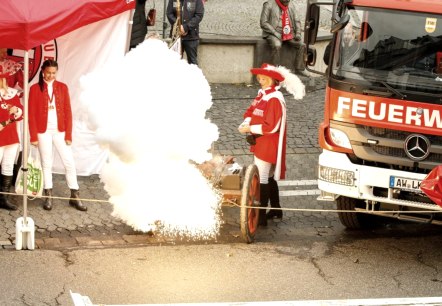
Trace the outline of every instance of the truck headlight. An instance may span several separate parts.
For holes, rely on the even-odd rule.
[[[352,186],[354,185],[355,175],[353,171],[350,171],[339,169],[319,165],[319,179],[336,184],[344,185],[348,186]]]
[[[330,135],[332,142],[338,146],[349,149],[352,149],[349,138],[348,137],[345,133],[340,130],[332,128],[330,128]]]

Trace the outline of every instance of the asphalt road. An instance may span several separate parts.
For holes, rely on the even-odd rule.
[[[41,250],[14,252],[0,251],[0,266],[3,280],[0,289],[0,305],[72,305],[70,291],[89,297],[94,304],[120,305],[137,304],[222,303],[268,301],[332,300],[440,296],[442,286],[441,267],[441,236],[433,234],[428,236],[425,228],[416,228],[412,231],[396,228],[359,235],[340,233],[329,233],[308,228],[283,241],[248,244],[239,243],[221,244],[204,244],[152,246],[117,248],[87,248],[59,251]],[[341,304],[324,304],[320,305],[345,305]]]
[[[112,208],[98,176],[80,177],[81,197],[97,200],[88,202],[88,213],[81,213],[69,207],[64,199],[56,199],[54,210],[50,212],[43,211],[40,199],[29,203],[29,213],[37,224],[36,238],[37,249],[33,251],[14,251],[15,221],[23,212],[0,211],[0,268],[2,279],[0,286],[0,305],[72,305],[69,290],[89,297],[94,304],[123,304],[236,302],[255,301],[296,301],[305,300],[441,296],[442,288],[442,227],[394,221],[379,222],[375,228],[359,231],[348,231],[340,223],[336,213],[311,211],[313,209],[334,209],[334,203],[317,201],[316,166],[320,149],[317,144],[317,127],[323,117],[323,80],[318,79],[316,84],[302,101],[296,102],[289,99],[288,180],[293,184],[281,187],[283,207],[291,210],[285,211],[283,220],[258,230],[255,243],[247,244],[242,241],[239,228],[239,212],[237,207],[223,207],[224,223],[218,238],[208,241],[174,240],[135,231],[111,215]],[[235,156],[241,164],[250,164],[251,157],[246,144],[236,131],[242,112],[258,91],[255,84],[227,85],[211,84],[213,105],[206,114],[220,127],[220,139],[213,145],[216,152]],[[260,34],[257,21],[263,0],[208,0],[202,30],[206,34],[215,33],[247,36]],[[58,176],[53,190],[60,196],[66,196],[64,177]],[[303,1],[296,0],[302,12]],[[161,11],[161,3],[157,0],[156,6]],[[157,25],[161,30],[161,20]]]

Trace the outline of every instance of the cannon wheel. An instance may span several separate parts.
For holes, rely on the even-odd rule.
[[[252,243],[254,241],[255,235],[258,225],[259,209],[247,208],[246,206],[259,207],[260,184],[258,168],[253,164],[248,166],[245,173],[244,180],[242,188],[240,207],[240,223],[242,236],[244,240],[248,243]]]

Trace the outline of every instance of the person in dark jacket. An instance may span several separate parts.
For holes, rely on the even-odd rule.
[[[147,21],[146,16],[145,5],[147,0],[136,0],[136,6],[135,11],[133,17],[133,21],[131,33],[130,49],[135,48],[139,44],[144,41],[147,33],[148,32],[147,27]]]
[[[180,30],[182,47],[186,53],[188,63],[198,65],[197,58],[197,51],[199,43],[199,25],[203,18],[204,14],[204,5],[202,0],[180,0],[181,25]],[[172,27],[172,29],[177,19],[177,0],[169,0],[167,8],[167,18]]]
[[[349,23],[344,29],[342,33],[342,39],[340,49],[340,54],[339,52],[340,57],[336,65],[340,66],[346,63],[356,52],[358,48],[357,45],[357,41],[355,36],[355,32],[351,23]],[[330,59],[331,47],[333,41],[330,41],[327,45],[324,52],[323,60],[326,65],[329,65]]]

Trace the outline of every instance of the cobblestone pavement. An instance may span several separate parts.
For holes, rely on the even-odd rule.
[[[41,198],[28,201],[28,214],[36,223],[36,243],[38,248],[51,248],[109,246],[125,244],[162,243],[181,243],[170,239],[134,231],[128,226],[111,216],[112,205],[106,201],[108,197],[98,176],[79,177],[79,181],[82,198],[95,200],[87,203],[88,212],[80,212],[69,206],[66,199],[69,195],[64,176],[55,174],[54,183],[54,196],[61,197],[54,200],[54,207],[52,211],[43,211]],[[287,180],[316,180],[316,167],[319,150],[317,143],[317,128],[322,116],[322,104],[324,92],[320,81],[316,89],[309,92],[303,100],[296,101],[286,94],[288,108],[288,167]],[[257,85],[245,85],[211,84],[213,100],[213,104],[206,114],[219,127],[220,137],[213,147],[215,152],[225,155],[233,155],[241,165],[251,164],[252,156],[248,151],[248,146],[241,135],[237,131],[237,126],[241,121],[243,112],[257,92]],[[323,228],[340,227],[336,215],[332,214],[290,211],[285,213],[284,220],[264,230],[257,238],[261,241],[273,241],[295,235],[298,230],[317,226]],[[12,198],[19,206],[19,211],[0,210],[0,246],[7,249],[14,248],[15,230],[15,221],[23,214],[21,197]],[[240,242],[239,207],[223,207],[223,224],[220,235],[212,243]],[[316,194],[281,198],[282,206],[286,208],[326,208],[331,206],[315,200]],[[307,189],[311,192],[318,188],[314,185],[289,187],[296,190]],[[288,189],[282,185],[281,191]]]
[[[36,247],[45,249],[76,247],[101,247],[132,244],[161,243],[181,243],[163,237],[137,232],[112,216],[112,205],[107,202],[108,197],[98,176],[79,177],[81,198],[94,200],[88,203],[88,212],[80,212],[69,206],[65,198],[69,196],[64,176],[54,175],[54,195],[61,198],[54,200],[54,209],[48,212],[42,209],[42,199],[28,200],[28,214],[36,223]],[[320,78],[315,78],[315,86],[310,86],[306,97],[300,101],[296,101],[286,93],[288,109],[288,167],[287,180],[315,180],[317,159],[320,150],[317,144],[317,129],[323,114],[324,81]],[[237,126],[242,120],[242,113],[255,96],[258,89],[256,84],[247,85],[211,84],[213,105],[206,114],[220,129],[220,138],[214,145],[214,151],[222,154],[235,156],[240,164],[246,165],[251,163],[252,157],[242,136],[237,133]],[[202,30],[206,34],[222,34],[248,36],[260,35],[258,20],[263,0],[208,0]],[[326,231],[332,228],[342,228],[335,214],[325,213],[299,212],[287,211],[282,221],[261,231],[257,237],[257,241],[272,241],[289,238],[301,231],[322,229]],[[15,223],[18,217],[23,216],[22,199],[18,197],[12,198],[19,206],[19,210],[12,212],[0,209],[0,248],[13,249],[15,240]],[[239,223],[239,209],[235,207],[223,207],[223,225],[220,234],[213,243],[234,242],[241,242]],[[318,186],[292,186],[291,189],[300,190],[306,189],[305,195],[281,198],[282,206],[286,208],[331,208],[330,203],[317,202],[315,192]],[[162,3],[156,0],[159,18],[156,26],[161,29]],[[304,1],[296,0],[301,11],[305,11]],[[290,187],[281,187],[282,192]]]

